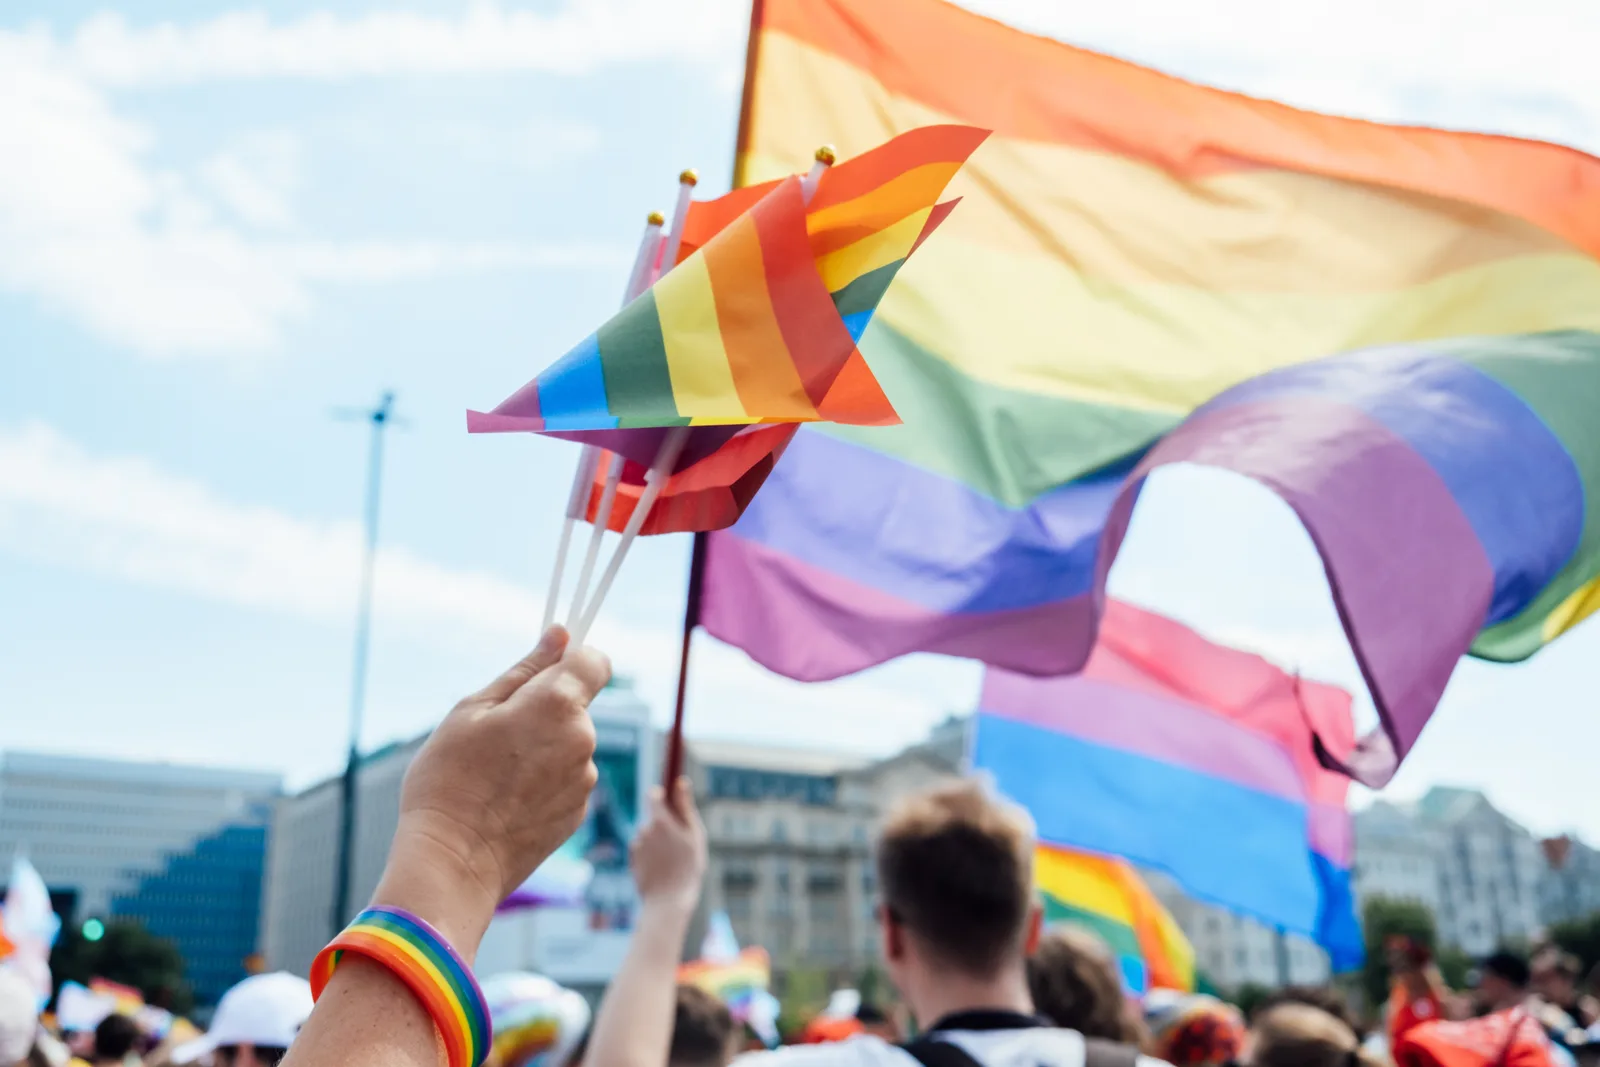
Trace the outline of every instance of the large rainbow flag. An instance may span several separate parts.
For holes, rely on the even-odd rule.
[[[950,186],[964,201],[886,294],[859,347],[904,425],[802,428],[759,496],[734,527],[705,541],[702,622],[780,674],[811,680],[838,676],[916,650],[966,656],[1030,674],[1070,673],[1086,660],[1118,531],[1106,531],[1125,481],[1151,446],[1218,394],[1275,372],[1305,371],[1279,382],[1278,416],[1183,430],[1192,454],[1317,499],[1327,516],[1313,529],[1385,730],[1351,765],[1368,782],[1384,781],[1433,710],[1443,679],[1463,651],[1498,659],[1523,658],[1600,606],[1599,438],[1585,414],[1600,392],[1600,160],[1568,148],[1503,137],[1379,125],[1311,113],[1202,86],[1015,30],[937,0],[765,0],[757,6],[740,160],[745,181],[792,174],[824,140],[849,153],[921,124],[959,122],[995,130]],[[1406,623],[1380,630],[1348,579],[1380,547],[1412,560],[1429,551],[1428,532],[1453,526],[1449,567],[1389,568],[1380,582]],[[1372,468],[1363,459],[1393,445],[1410,496],[1367,523]],[[1249,459],[1305,447],[1291,485]],[[1457,581],[1472,588],[1425,617],[1419,606]],[[1318,371],[1312,362],[1377,346],[1397,346]],[[1297,437],[1280,435],[1311,403],[1323,413]],[[1459,448],[1496,461],[1464,467],[1449,460]],[[1376,645],[1408,632],[1416,639],[1380,658]]]
[[[1043,899],[1045,924],[1075,923],[1099,935],[1117,957],[1126,987],[1138,996],[1154,987],[1190,992],[1195,990],[1195,958],[1193,948],[1178,925],[1137,872],[1125,860],[1074,850],[1040,846],[1035,853],[1034,882]]]

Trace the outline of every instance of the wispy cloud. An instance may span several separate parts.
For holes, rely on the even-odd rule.
[[[41,422],[0,428],[0,552],[95,573],[119,581],[173,591],[240,609],[277,613],[343,632],[353,611],[362,541],[359,525],[349,521],[318,521],[225,499],[199,483],[174,475],[141,458],[93,454]],[[913,738],[951,707],[862,677],[823,685],[805,685],[767,674],[730,648],[706,640],[696,645],[696,729],[708,732],[816,743],[818,738],[849,737],[851,747],[884,750]],[[440,565],[398,546],[381,550],[375,570],[375,612],[386,628],[435,645],[489,636],[531,640],[543,603],[536,592],[489,572]],[[633,676],[655,709],[670,707],[678,659],[677,633],[629,625],[608,610],[597,627],[595,643],[611,652],[618,669]]]
[[[32,37],[0,34],[0,158],[11,162],[0,168],[0,287],[31,295],[116,344],[158,357],[233,355],[271,349],[288,326],[312,310],[318,284],[383,282],[419,275],[491,270],[601,267],[620,270],[629,250],[582,243],[368,241],[334,242],[297,237],[293,205],[299,151],[292,135],[283,132],[239,139],[191,172],[154,167],[147,156],[153,137],[150,129],[117,113],[106,95]]]
[[[1600,7],[1584,0],[1530,0],[1511,6],[1452,9],[1432,0],[1309,0],[1287,5],[1267,0],[1225,0],[1207,5],[1163,4],[1155,18],[1147,8],[1132,18],[1127,8],[1082,0],[962,0],[964,5],[1019,27],[1158,66],[1178,75],[1310,108],[1387,122],[1423,123],[1553,139],[1600,150],[1600,65],[1571,41],[1600,39]]]
[[[1119,7],[1080,0],[964,0],[964,5],[1022,28],[1162,66],[1175,73],[1306,106],[1388,121],[1424,121],[1596,144],[1600,131],[1600,69],[1571,41],[1600,38],[1600,8],[1583,0],[1536,0],[1467,17],[1439,18],[1439,4],[1425,0],[1314,0],[1287,6],[1264,0],[1228,0],[1208,6],[1164,5],[1159,18],[1131,18]],[[134,23],[113,12],[95,16],[60,38],[40,29],[31,35],[35,47],[49,51],[84,77],[107,86],[140,86],[264,78],[333,80],[389,76],[457,76],[521,72],[579,76],[629,62],[666,61],[706,70],[717,83],[734,83],[742,60],[747,0],[572,0],[550,12],[518,10],[496,2],[478,3],[457,16],[384,11],[347,17],[324,11],[276,21],[256,11],[234,11],[196,22]]]
[[[737,67],[748,5],[742,0],[584,0],[548,13],[509,9],[495,3],[478,3],[458,17],[443,17],[403,12],[376,12],[349,18],[321,11],[277,22],[254,10],[230,12],[205,21],[135,26],[112,12],[93,17],[60,43],[40,34],[40,46],[59,49],[77,72],[107,85],[178,84],[206,80],[262,78],[344,79],[353,77],[538,72],[567,75],[585,74],[609,65],[666,59],[716,67]]]

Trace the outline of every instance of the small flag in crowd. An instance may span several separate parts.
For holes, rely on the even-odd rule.
[[[1129,863],[1124,860],[1071,849],[1040,846],[1035,853],[1035,883],[1044,900],[1045,924],[1070,923],[1081,925],[1098,935],[1117,957],[1126,992],[1141,997],[1154,987],[1189,992],[1195,989],[1195,952],[1176,922]]]

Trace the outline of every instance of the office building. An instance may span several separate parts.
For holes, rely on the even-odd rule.
[[[151,934],[172,940],[184,956],[187,978],[199,1003],[210,1004],[246,973],[246,960],[254,951],[271,805],[282,790],[278,774],[153,763],[103,760],[11,752],[0,755],[0,858],[24,852],[58,899],[71,902],[65,921],[79,923],[89,918],[139,920]]]
[[[928,740],[881,761],[851,753],[695,740],[689,743],[690,766],[712,850],[704,907],[726,911],[742,944],[762,945],[771,954],[780,985],[785,972],[799,968],[823,972],[840,981],[852,981],[878,960],[875,871],[871,848],[879,818],[896,799],[954,773],[962,750],[962,720],[954,720],[935,730]]]
[[[1475,957],[1488,954],[1503,943],[1534,940],[1542,931],[1541,904],[1547,892],[1541,885],[1548,869],[1533,835],[1496,808],[1478,790],[1436,787],[1415,803],[1377,802],[1356,815],[1356,890],[1359,902],[1378,896],[1416,900],[1433,912],[1440,942],[1459,947]]]
[[[1197,970],[1214,986],[1233,990],[1247,984],[1276,988],[1286,978],[1290,984],[1320,984],[1328,980],[1331,971],[1326,953],[1310,940],[1297,935],[1282,935],[1262,923],[1189,898],[1172,879],[1158,872],[1144,871],[1142,875],[1188,938],[1194,950]]]
[[[1583,919],[1600,912],[1600,852],[1569,834],[1540,842],[1545,868],[1540,883],[1540,919],[1547,925]]]

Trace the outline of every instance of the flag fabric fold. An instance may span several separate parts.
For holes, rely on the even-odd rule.
[[[1540,335],[1465,339],[1366,350],[1269,373],[1226,392],[1197,411],[1149,452],[1123,485],[1111,510],[1096,562],[1094,594],[1098,601],[1146,475],[1165,464],[1184,462],[1230,469],[1264,484],[1294,509],[1321,555],[1336,606],[1382,725],[1336,766],[1372,786],[1385,784],[1425,727],[1459,659],[1470,651],[1496,659],[1522,659],[1581,619],[1584,609],[1567,606],[1592,597],[1600,556],[1600,462],[1600,334],[1567,330]],[[1076,639],[1076,656],[1088,655],[1088,633]]]
[[[680,467],[667,479],[640,530],[641,535],[717,530],[732,525],[767,479],[795,434],[794,423],[744,428],[709,455],[689,465]],[[646,465],[632,461],[625,462],[608,521],[609,530],[623,531],[645,487]],[[591,484],[585,518],[593,524],[597,516],[610,464],[610,453],[603,453]]]
[[[1318,762],[1319,748],[1343,759],[1355,743],[1350,696],[1336,687],[1290,677],[1259,657],[1213,644],[1180,624],[1121,602],[1110,603],[1094,653],[1081,675],[1041,678],[990,669],[985,676],[973,746],[973,769],[992,775],[998,789],[1031,813],[1042,843],[1117,857],[1171,874],[1190,895],[1313,940],[1327,950],[1337,971],[1359,964],[1364,952],[1350,888],[1353,841],[1346,800],[1350,780]]]
[[[1433,708],[1454,649],[1505,660],[1523,657],[1600,606],[1588,492],[1600,442],[1558,407],[1593,395],[1587,353],[1600,334],[1600,160],[1571,149],[1513,138],[1384,125],[1326,116],[1204,87],[1009,28],[937,0],[765,0],[757,35],[743,172],[754,181],[791,174],[823,139],[850,153],[911,127],[958,121],[995,130],[949,185],[963,201],[933,242],[902,269],[859,341],[863,358],[904,421],[896,427],[804,426],[740,521],[707,539],[701,620],[710,632],[790,678],[829,679],[917,650],[965,656],[1028,674],[1074,671],[1092,643],[1110,545],[1101,542],[1126,476],[1194,411],[1230,389],[1347,353],[1418,350],[1485,368],[1517,401],[1478,408],[1488,421],[1450,418],[1457,398],[1430,376],[1398,377],[1384,358],[1353,357],[1339,388],[1411,408],[1406,425],[1448,424],[1425,432],[1495,458],[1482,479],[1554,461],[1553,474],[1498,499],[1542,509],[1550,528],[1529,516],[1493,532],[1463,516],[1456,491],[1486,500],[1495,494],[1454,481],[1409,505],[1414,526],[1490,536],[1491,564],[1468,549],[1407,574],[1383,571],[1402,602],[1439,597],[1427,654],[1412,664],[1374,652],[1365,666],[1387,728],[1350,769],[1380,783]],[[1304,459],[1302,487],[1382,496],[1359,463],[1379,442],[1348,419]],[[1253,423],[1256,446],[1291,461],[1305,440],[1305,428]],[[1377,647],[1385,628],[1372,612],[1350,606],[1344,617],[1360,656]],[[1544,431],[1515,409],[1532,409]]]

